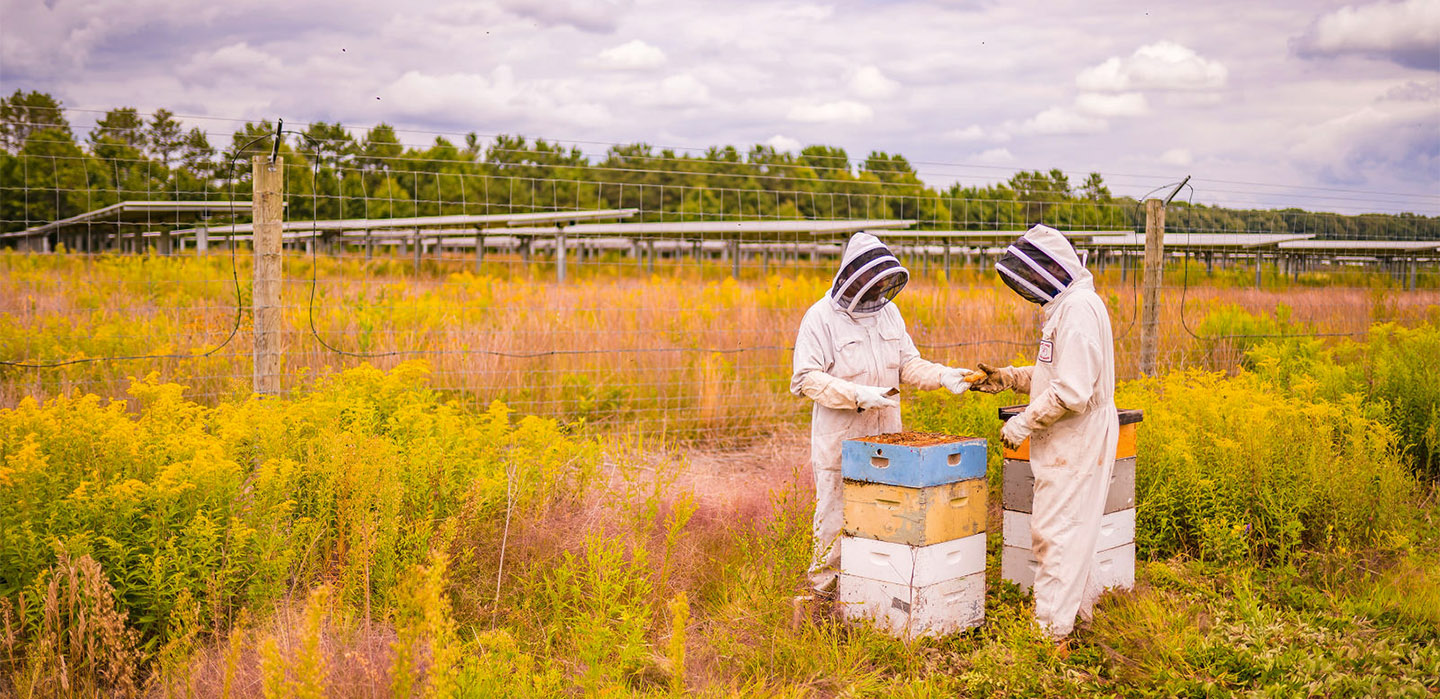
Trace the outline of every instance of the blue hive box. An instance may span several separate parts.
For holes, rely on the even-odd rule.
[[[902,433],[902,435],[884,435],[845,441],[842,447],[842,477],[847,480],[920,488],[985,477],[988,445],[985,439],[923,433]]]

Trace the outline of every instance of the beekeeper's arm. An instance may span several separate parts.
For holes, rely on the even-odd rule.
[[[967,369],[953,368],[923,359],[908,332],[904,335],[901,353],[900,378],[902,383],[914,386],[922,390],[936,390],[943,387],[957,394],[963,393],[970,388],[970,384],[965,382],[964,377],[972,372]]]
[[[843,380],[828,373],[828,366],[823,349],[826,338],[811,321],[811,316],[807,315],[798,334],[794,351],[791,393],[808,397],[824,407],[840,410],[873,409],[887,407],[898,407],[899,403],[885,396],[889,388],[870,386]]]
[[[1097,381],[1103,370],[1105,354],[1096,336],[1082,323],[1063,323],[1056,330],[1054,341],[1054,378],[1043,392],[1033,397],[1024,411],[1006,422],[1001,431],[1001,440],[1010,448],[1018,447],[1032,432],[1044,430],[1068,413],[1084,411],[1094,393]]]

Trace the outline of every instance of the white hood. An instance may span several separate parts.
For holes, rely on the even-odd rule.
[[[878,313],[908,282],[909,274],[880,239],[867,233],[859,232],[852,235],[843,252],[839,271],[833,281],[829,296],[836,308],[855,317]]]
[[[1036,225],[1009,247],[995,266],[1003,281],[1013,290],[1028,300],[1043,305],[1050,303],[1068,288],[1078,285],[1093,286],[1093,276],[1085,268],[1073,245],[1056,229],[1043,225]]]

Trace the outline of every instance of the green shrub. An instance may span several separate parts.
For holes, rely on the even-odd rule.
[[[1350,547],[1374,545],[1392,531],[1409,529],[1416,486],[1403,464],[1395,432],[1369,415],[1359,396],[1346,393],[1333,400],[1314,395],[1303,399],[1276,389],[1256,374],[1243,372],[1234,378],[1191,370],[1122,386],[1118,403],[1146,411],[1139,433],[1139,465],[1137,469],[1137,544],[1145,555],[1162,557],[1182,552],[1210,560],[1229,561],[1253,558],[1262,562],[1283,561],[1301,547]]]
[[[371,612],[388,610],[400,573],[447,546],[456,516],[503,516],[510,481],[517,517],[585,490],[598,460],[595,444],[570,439],[555,422],[529,417],[514,421],[500,403],[478,414],[444,401],[428,386],[425,365],[408,362],[389,372],[365,366],[336,375],[289,399],[257,398],[207,408],[184,398],[184,387],[147,380],[132,385],[133,406],[89,396],[24,401],[14,409],[0,410],[0,596],[23,612],[21,639],[41,633],[45,585],[59,561],[93,558],[103,570],[148,659],[199,629],[224,628],[238,608],[264,609],[293,589],[308,589],[319,577],[334,582],[337,599]],[[185,610],[194,611],[193,624],[172,623]]]

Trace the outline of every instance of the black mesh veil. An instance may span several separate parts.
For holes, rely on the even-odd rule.
[[[831,291],[832,297],[840,307],[850,312],[869,313],[879,310],[896,296],[908,281],[908,273],[888,249],[882,246],[864,252],[848,262],[837,275]]]

